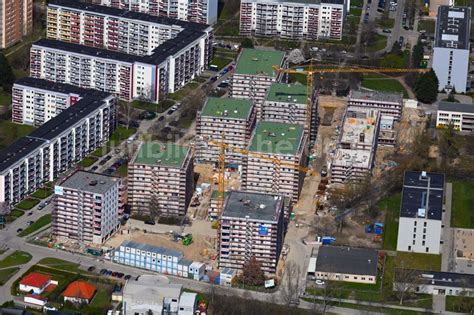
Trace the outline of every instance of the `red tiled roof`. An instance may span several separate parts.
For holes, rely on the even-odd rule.
[[[25,277],[21,280],[20,284],[22,285],[34,287],[36,288],[40,288],[44,286],[45,284],[51,280],[51,277],[49,276],[37,273],[30,273]]]
[[[26,297],[28,297],[33,298],[38,300],[47,301],[47,298],[40,295],[32,294],[27,294]]]
[[[66,289],[63,293],[63,296],[68,297],[78,298],[90,300],[94,295],[96,291],[96,287],[86,282],[82,281],[75,281],[71,283],[70,283]]]

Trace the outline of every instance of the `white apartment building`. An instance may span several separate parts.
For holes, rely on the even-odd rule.
[[[252,101],[247,99],[224,98],[210,97],[206,101],[201,111],[197,113],[196,126],[196,155],[199,160],[212,163],[216,163],[219,155],[220,147],[209,142],[212,141],[223,142],[230,147],[226,151],[226,162],[241,164],[242,160],[242,153],[238,151],[245,149],[247,145],[256,122],[256,115]]]
[[[470,85],[468,80],[470,49],[471,11],[472,7],[458,7],[442,5],[438,7],[435,40],[433,51],[433,60],[432,67],[438,77],[439,83],[439,90],[451,91],[454,88],[456,92],[465,93]]]
[[[156,16],[164,16],[181,20],[211,25],[217,22],[218,12],[218,0],[134,0],[101,0],[101,5],[145,13]]]
[[[438,107],[436,125],[437,128],[446,128],[449,124],[453,125],[454,129],[461,131],[470,132],[474,131],[474,104],[470,104],[445,102],[440,102]]]
[[[274,70],[274,66],[285,68],[287,64],[284,51],[275,51],[251,49],[243,49],[238,58],[236,63],[236,67],[232,76],[231,80],[230,97],[249,99],[254,102],[256,107],[257,119],[261,121],[261,108],[265,100],[269,89],[272,84],[279,81],[283,75]]]
[[[75,104],[84,97],[90,96],[102,100],[106,103],[115,102],[115,99],[110,94],[94,90],[80,88],[69,84],[53,83],[46,80],[26,77],[18,80],[14,83],[12,90],[12,121],[16,123],[39,126],[55,117],[66,109]]]
[[[262,107],[261,116],[262,120],[269,121],[293,124],[299,124],[305,126],[305,132],[309,137],[311,145],[316,141],[318,122],[318,116],[317,109],[318,101],[315,90],[312,91],[312,104],[311,117],[308,117],[307,104],[307,87],[303,85],[299,84],[273,83],[270,88],[267,94],[266,99]]]
[[[295,203],[299,198],[305,176],[304,167],[304,163],[306,163],[306,150],[308,138],[304,133],[304,127],[300,125],[261,121],[257,125],[252,135],[248,148],[248,155],[243,157],[242,182],[242,190],[250,192],[255,192],[277,194],[291,198],[291,202]]]
[[[444,174],[431,173],[414,171],[405,171],[399,222],[397,245],[397,251],[436,254],[441,254],[442,217],[443,213],[444,185]]]
[[[123,213],[123,203],[121,197],[121,179],[117,177],[113,177],[100,174],[82,171],[77,171],[60,183],[55,186],[55,195],[54,208],[52,214],[52,233],[56,240],[61,242],[65,240],[75,242],[79,244],[92,244],[97,246],[101,245],[113,235],[120,227],[120,218]]]
[[[129,164],[128,177],[128,202],[131,206],[133,212],[140,214],[149,214],[153,216],[184,216],[191,199],[193,193],[194,179],[193,167],[194,161],[194,151],[188,147],[184,147],[169,143],[146,142],[142,143]]]
[[[356,182],[363,180],[370,175],[375,159],[375,155],[377,146],[380,121],[380,115],[378,111],[365,108],[348,107],[344,116],[343,123],[335,154],[331,162],[331,178],[333,182],[338,183]]]
[[[283,245],[285,229],[284,224],[284,197],[280,195],[276,195],[264,193],[254,193],[243,191],[230,191],[226,197],[221,218],[221,223],[219,249],[219,269],[228,268],[241,270],[246,261],[254,257],[262,264],[262,270],[269,273],[275,273],[281,251]]]
[[[242,0],[240,11],[240,34],[270,37],[277,37],[289,39],[304,39],[313,40],[326,38],[333,39],[341,39],[343,32],[343,26],[345,18],[349,10],[350,1],[342,0],[322,0],[312,1],[298,0],[294,1],[290,0],[286,1],[282,0]]]
[[[400,93],[395,93],[374,91],[368,92],[357,91],[353,90],[355,91],[351,91],[348,102],[348,107],[362,107],[371,109],[375,109],[379,111],[381,115],[386,116],[392,116],[396,121],[400,121],[402,115],[403,105],[403,95]]]
[[[16,204],[29,194],[35,191],[48,181],[54,181],[60,174],[69,170],[73,167],[88,154],[104,144],[109,138],[116,126],[116,102],[106,102],[89,97],[85,97],[47,122],[27,136],[19,139],[6,148],[0,151],[0,201],[10,205]]]

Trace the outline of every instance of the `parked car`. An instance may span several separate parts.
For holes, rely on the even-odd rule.
[[[108,270],[104,268],[100,270],[100,274],[102,275],[106,273]]]
[[[144,223],[148,225],[155,225],[156,224],[155,221],[151,220],[146,220]]]
[[[165,117],[164,116],[160,116],[158,119],[158,121],[163,121]]]
[[[315,281],[316,285],[318,285],[322,286],[326,283],[322,280],[319,280],[319,279]]]
[[[229,85],[229,83],[225,82],[221,82],[219,85],[218,83],[218,87],[221,88],[227,88]]]
[[[210,78],[210,82],[212,83],[216,81],[217,81],[217,76],[212,77]]]
[[[91,169],[91,171],[96,171],[98,168],[97,164],[95,167],[94,165]]]
[[[24,230],[22,228],[18,228],[17,231],[17,233],[20,233]]]
[[[31,220],[27,222],[27,223],[29,227],[31,225],[35,222]]]
[[[391,29],[383,29],[383,31],[381,32],[386,33],[391,33]]]
[[[136,121],[132,120],[131,122],[130,120],[129,126],[132,128],[139,128],[139,123]]]
[[[321,178],[322,177],[326,177],[328,174],[327,166],[323,166],[320,171]]]
[[[125,275],[124,280],[129,280],[131,277],[131,275]]]
[[[26,214],[29,216],[30,216],[34,213],[31,211],[30,211]],[[39,210],[40,210],[40,209],[39,208]]]
[[[156,113],[152,111],[147,111],[140,114],[140,119],[151,120],[155,118],[156,117]]]
[[[112,272],[111,275],[112,277],[116,277],[117,276],[117,272]]]
[[[88,272],[92,272],[95,271],[96,267],[94,266],[90,266],[87,270]]]
[[[124,273],[117,273],[116,277],[117,276],[119,278],[123,278],[124,277]]]

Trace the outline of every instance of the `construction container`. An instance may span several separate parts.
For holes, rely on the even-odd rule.
[[[210,273],[209,278],[209,283],[219,285],[220,283],[220,272],[216,271],[214,271]]]

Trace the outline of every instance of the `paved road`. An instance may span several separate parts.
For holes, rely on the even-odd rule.
[[[398,41],[402,31],[404,30],[402,27],[402,23],[405,4],[405,0],[398,0],[398,3],[397,8],[395,14],[395,20],[391,35],[390,33],[387,42],[387,50],[390,51],[396,41]]]

